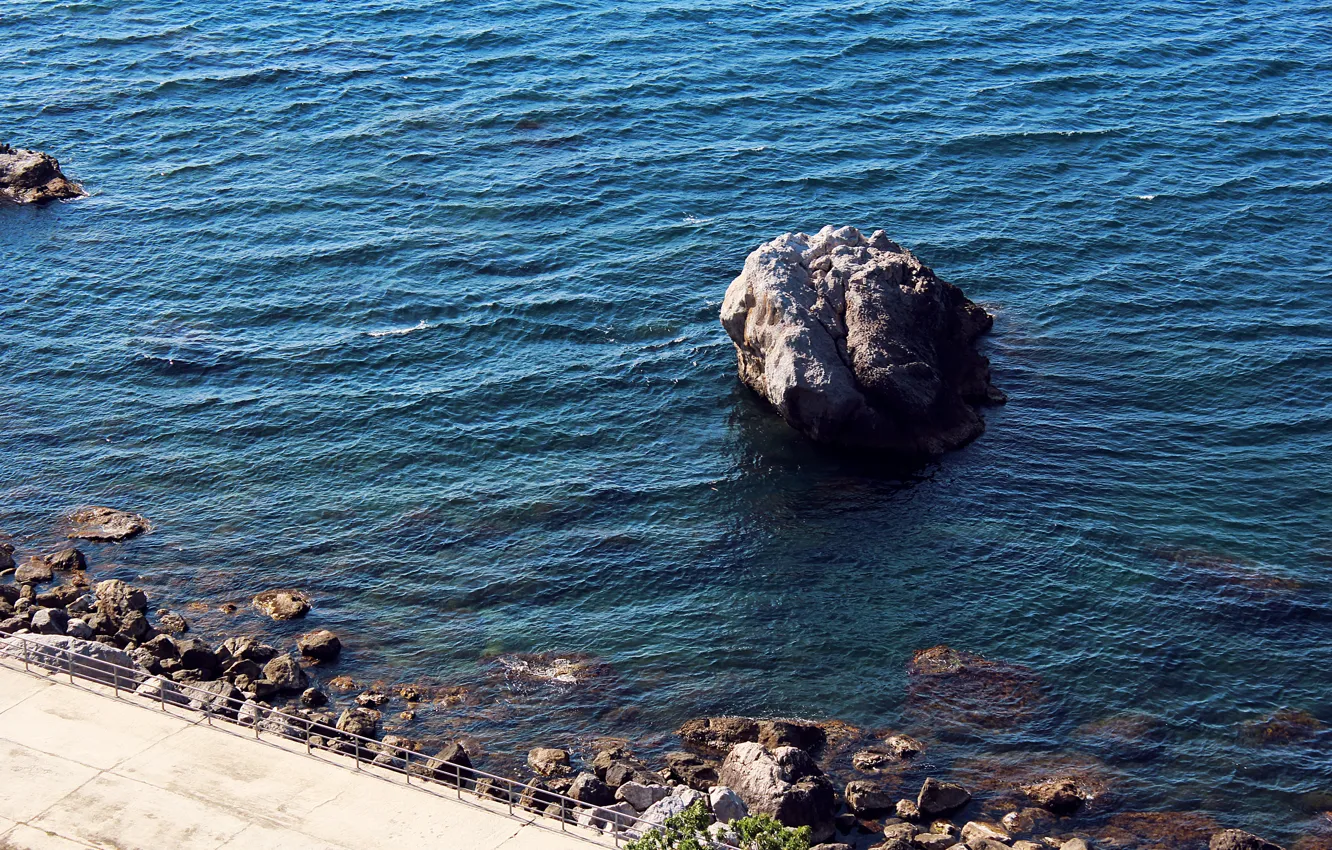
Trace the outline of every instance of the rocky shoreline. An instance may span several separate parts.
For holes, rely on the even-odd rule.
[[[927,759],[933,744],[899,732],[866,732],[835,721],[710,716],[689,721],[676,731],[681,747],[652,764],[624,740],[604,740],[582,759],[564,747],[537,747],[526,754],[522,791],[512,791],[476,773],[477,750],[460,738],[432,747],[405,735],[385,733],[383,710],[393,697],[380,688],[359,690],[341,676],[322,683],[321,666],[337,662],[343,639],[328,629],[312,628],[284,649],[252,635],[196,636],[182,614],[150,606],[146,592],[117,578],[94,582],[87,554],[73,546],[38,554],[20,553],[0,534],[0,651],[17,644],[6,636],[29,635],[55,650],[77,647],[80,656],[121,661],[143,672],[133,684],[142,695],[183,704],[334,751],[352,751],[376,764],[457,785],[596,829],[643,828],[701,804],[719,825],[753,814],[770,816],[788,827],[808,827],[812,842],[826,850],[873,847],[877,850],[1083,850],[1094,848],[1178,847],[1217,850],[1279,850],[1276,845],[1194,813],[1121,811],[1110,782],[1095,763],[1043,763],[1036,756],[1012,772],[955,765],[951,776],[938,775]],[[916,653],[911,663],[907,709],[938,730],[1015,728],[1042,709],[1042,689],[1033,671],[939,645]],[[109,508],[87,508],[68,516],[68,538],[116,543],[151,530],[148,519]],[[277,588],[254,595],[253,608],[275,621],[299,620],[311,612],[310,599],[298,589]],[[1275,716],[1267,728],[1254,731],[1265,739],[1303,730],[1308,718]],[[596,675],[596,664],[564,659],[554,679]],[[406,685],[396,691],[411,707],[426,695]],[[568,796],[587,808],[570,813],[556,795]],[[351,736],[375,739],[368,746]]]
[[[56,200],[65,200],[80,197],[86,194],[81,186],[65,177],[56,159],[43,152],[12,147],[7,144],[0,143],[0,199],[19,204],[41,204]]]

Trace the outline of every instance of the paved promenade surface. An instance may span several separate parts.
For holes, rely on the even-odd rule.
[[[301,744],[256,742],[237,726],[228,731],[193,722],[198,715],[181,710],[171,714],[112,698],[111,689],[83,683],[76,687],[0,665],[0,849],[113,848],[117,850],[289,850],[310,848],[508,850],[593,850],[594,845],[559,831],[537,825],[529,818],[519,821],[485,807],[438,796],[403,784],[403,777],[348,769],[332,762],[340,756],[307,757]]]

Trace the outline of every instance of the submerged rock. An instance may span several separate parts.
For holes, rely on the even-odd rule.
[[[915,653],[909,667],[908,709],[937,728],[950,725],[988,730],[1008,729],[1035,718],[1043,701],[1041,682],[1035,672],[1019,665],[989,660],[977,655],[941,645]]]
[[[79,197],[85,194],[81,186],[65,177],[61,171],[57,160],[49,155],[38,151],[14,148],[6,144],[0,144],[0,195],[19,203],[39,203]]]
[[[747,258],[743,272],[729,285],[721,312],[721,322],[735,345],[740,378],[773,406],[797,430],[817,442],[880,450],[907,456],[932,456],[963,445],[983,433],[984,424],[974,405],[1003,402],[1004,395],[991,385],[988,359],[975,350],[975,340],[992,326],[992,317],[879,230],[868,239],[853,227],[825,228],[815,235],[786,234],[760,246]]]
[[[67,535],[69,538],[108,542],[125,540],[150,530],[151,526],[143,516],[102,506],[95,506],[77,510],[69,516],[70,529]]]

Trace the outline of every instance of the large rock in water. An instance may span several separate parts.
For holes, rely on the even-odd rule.
[[[57,160],[42,152],[11,147],[0,143],[0,195],[18,203],[41,203],[53,200],[81,197],[84,193],[82,187],[66,178],[61,172]]]
[[[825,840],[833,834],[832,823],[836,803],[834,787],[806,752],[794,747],[782,747],[770,752],[760,743],[738,743],[727,755],[720,772],[720,782],[737,793],[752,813],[770,815],[788,827],[811,826],[813,840]]]
[[[991,385],[988,359],[975,350],[975,340],[992,326],[993,317],[879,230],[867,239],[853,227],[825,228],[815,235],[787,234],[762,245],[747,257],[743,272],[728,286],[720,320],[736,347],[740,379],[769,401],[794,428],[818,442],[918,457],[936,455],[969,442],[984,432],[984,423],[973,405],[1004,402],[1005,395]]]

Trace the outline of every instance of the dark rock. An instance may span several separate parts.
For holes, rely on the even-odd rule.
[[[861,780],[848,782],[845,788],[844,796],[848,809],[858,815],[866,815],[875,814],[894,809],[895,805],[894,795],[887,790],[874,783]]]
[[[950,814],[966,805],[971,799],[970,793],[959,784],[942,782],[931,777],[924,781],[916,802],[917,807],[923,817],[933,818]]]
[[[139,667],[152,674],[159,675],[163,673],[159,659],[150,650],[143,646],[139,646],[130,653]]]
[[[152,636],[153,631],[145,615],[138,611],[131,611],[120,618],[120,626],[115,636],[131,642],[141,642]]]
[[[40,557],[32,556],[17,567],[14,578],[16,584],[31,584],[49,582],[53,577],[53,570],[49,563]]]
[[[160,631],[172,634],[179,634],[189,632],[189,627],[188,623],[183,616],[170,612],[159,612],[158,623],[158,627]]]
[[[554,748],[535,748],[530,750],[527,759],[528,766],[537,774],[543,776],[559,776],[566,775],[571,772],[570,754],[566,750]]]
[[[302,704],[307,707],[314,708],[322,707],[328,703],[328,697],[324,692],[316,688],[307,688],[301,695],[300,700]]]
[[[615,794],[608,785],[594,774],[585,772],[576,775],[566,795],[585,804],[596,806],[608,806],[615,803]]]
[[[795,747],[783,747],[771,752],[757,742],[745,742],[733,747],[723,763],[719,775],[720,783],[734,790],[754,814],[769,814],[788,826],[810,826],[815,840],[832,836],[836,795],[833,787],[807,753]]]
[[[294,657],[284,654],[272,658],[263,668],[265,678],[275,684],[279,690],[286,692],[295,691],[303,691],[309,684],[308,677]]]
[[[145,518],[139,515],[106,507],[91,507],[77,510],[69,517],[70,529],[67,536],[73,538],[107,542],[125,540],[149,530],[151,526]]]
[[[775,407],[793,428],[818,442],[887,451],[909,457],[932,456],[963,445],[983,433],[984,423],[973,405],[1002,402],[1005,396],[991,385],[988,360],[976,351],[975,340],[992,326],[992,316],[879,231],[868,239],[854,228],[825,228],[816,235],[787,234],[751,252],[741,273],[728,288],[721,312],[721,323],[735,345],[740,379]]]
[[[45,559],[52,569],[69,571],[78,570],[87,570],[87,560],[83,552],[75,548],[67,548],[46,556]]]
[[[64,635],[69,619],[68,614],[61,608],[40,608],[33,613],[30,623],[31,630],[39,634]]]
[[[15,603],[20,597],[20,587],[10,584],[0,584],[0,599],[11,604]]]
[[[1279,846],[1260,837],[1238,829],[1226,829],[1212,835],[1209,841],[1209,850],[1283,850]]]
[[[677,732],[686,744],[708,751],[724,753],[737,743],[746,742],[757,742],[759,738],[759,723],[755,719],[736,717],[707,717],[687,720]]]
[[[1061,777],[1034,784],[1023,786],[1020,790],[1037,806],[1059,815],[1069,815],[1081,808],[1091,795],[1082,789],[1074,779],[1067,777]]]
[[[0,144],[0,195],[12,201],[23,204],[30,203],[37,204],[80,197],[85,193],[79,185],[67,179],[60,170],[58,161],[49,155],[38,151],[13,148],[6,144]]]
[[[217,649],[216,653],[220,661],[224,664],[232,660],[248,660],[261,665],[266,663],[278,655],[278,651],[274,647],[261,643],[257,638],[250,636],[238,636],[226,639]]]
[[[285,621],[304,616],[310,610],[309,597],[301,591],[293,589],[275,589],[262,592],[256,595],[253,600],[253,606],[274,620]]]
[[[662,780],[660,776],[648,770],[635,760],[626,760],[613,763],[605,770],[604,780],[609,787],[613,789],[618,788],[628,782],[635,782],[646,785],[657,784]]]
[[[0,622],[0,633],[9,634],[13,634],[28,627],[28,621],[22,617],[12,616]]]
[[[264,678],[264,669],[255,662],[243,659],[232,662],[224,667],[223,676],[237,683],[242,677],[253,683]],[[238,685],[244,690],[244,686]]]
[[[781,720],[766,720],[758,722],[759,731],[758,742],[771,749],[787,746],[793,746],[812,753],[821,749],[826,742],[826,733],[818,724],[801,721]]]
[[[707,791],[710,787],[719,784],[719,763],[704,759],[694,754],[685,752],[671,752],[664,757],[670,777],[674,780],[696,790]]]
[[[221,665],[217,656],[209,646],[200,639],[177,639],[175,643],[179,659],[183,668],[196,670],[207,671],[215,676],[221,670]]]
[[[924,752],[925,746],[919,740],[903,734],[897,734],[885,738],[885,746],[898,758],[904,760],[913,758]]]
[[[123,581],[114,579],[100,582],[96,585],[97,611],[116,621],[120,621],[125,615],[134,612],[142,614],[148,610],[147,596],[142,590],[131,586]]]
[[[322,662],[330,662],[336,660],[341,651],[341,644],[337,635],[326,629],[321,629],[302,635],[297,640],[298,648],[303,655]]]
[[[35,595],[35,601],[37,605],[49,608],[65,608],[82,596],[82,589],[72,584],[64,584]]]
[[[110,635],[114,633],[117,627],[114,621],[109,617],[99,611],[95,612],[83,618],[97,635]]]
[[[452,785],[468,785],[474,776],[471,759],[464,746],[459,742],[453,742],[442,749],[433,757],[423,762],[420,768],[413,767],[413,772]]]
[[[1003,827],[1011,834],[1024,834],[1028,835],[1049,833],[1054,823],[1054,815],[1046,809],[1029,807],[1006,813],[1001,820]]]

